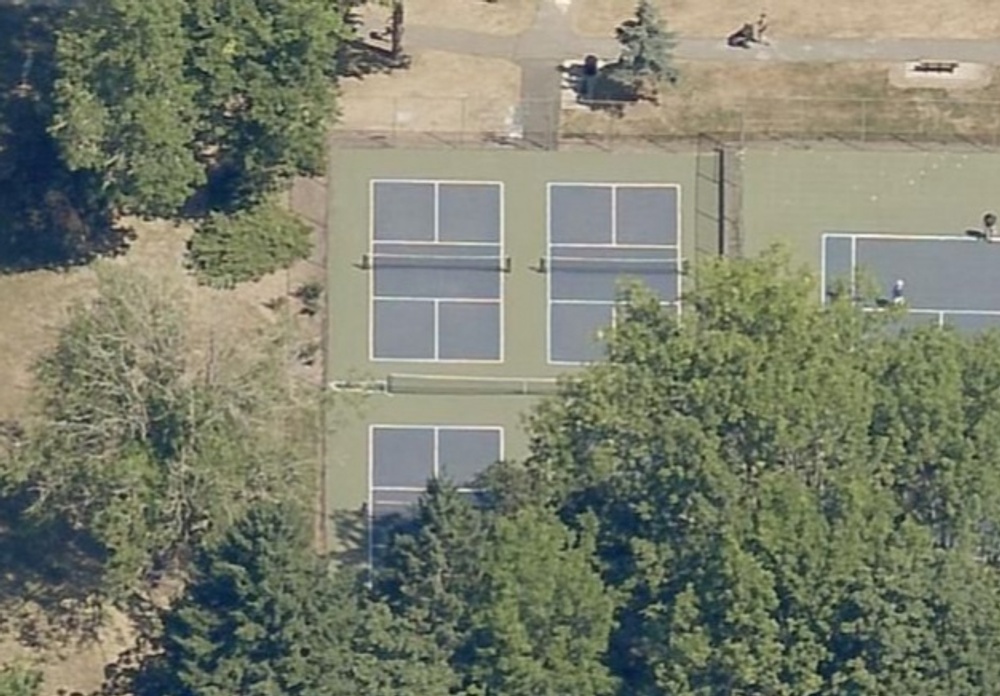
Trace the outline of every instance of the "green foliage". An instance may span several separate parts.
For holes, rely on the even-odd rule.
[[[198,141],[202,147],[215,152],[213,159],[230,181],[227,198],[245,207],[292,175],[314,175],[322,172],[326,127],[337,114],[331,75],[340,40],[346,33],[339,4],[317,0],[299,0],[277,3],[260,0],[238,0],[232,3],[215,0],[188,0],[182,25],[191,45],[186,57],[187,76],[198,86],[197,98],[200,120]]]
[[[135,696],[161,696],[168,694],[248,693],[279,696],[293,692],[321,696],[350,696],[361,693],[379,696],[401,696],[417,693],[445,693],[450,676],[444,666],[426,659],[419,640],[383,607],[367,601],[363,587],[351,574],[333,576],[309,548],[308,526],[294,507],[265,505],[252,509],[218,545],[200,551],[194,563],[194,577],[184,596],[164,615],[160,654],[149,656],[133,680]]]
[[[865,313],[846,299],[819,307],[812,280],[774,252],[754,261],[708,263],[699,273],[682,322],[640,290],[633,290],[611,338],[607,364],[596,366],[531,417],[532,453],[524,473],[573,524],[583,514],[598,522],[596,537],[605,582],[623,593],[610,658],[613,674],[628,675],[625,694],[823,693],[987,693],[998,689],[998,644],[989,626],[1000,604],[1000,588],[993,570],[997,530],[996,431],[996,366],[1000,335],[969,338],[935,328],[901,333],[892,324],[898,316]],[[973,617],[964,592],[973,593],[984,614]]]
[[[183,75],[188,41],[181,24],[183,2],[136,3],[125,0],[100,0],[69,10],[68,19],[58,32],[57,61],[59,75],[55,85],[56,118],[52,129],[62,147],[63,157],[73,169],[99,172],[116,193],[117,202],[127,211],[160,216],[175,214],[206,177],[194,143],[198,114],[195,104],[195,86]]]
[[[665,82],[675,83],[679,77],[673,59],[673,51],[676,45],[676,36],[667,30],[656,5],[650,0],[639,0],[634,18],[625,21],[616,30],[616,36],[622,47],[621,56],[611,71],[612,77],[635,87],[639,92],[650,91],[654,94],[659,85]]]
[[[289,266],[295,261],[307,257],[311,247],[311,231],[308,225],[291,212],[270,200],[234,214],[213,213],[199,225],[189,243],[189,262],[201,282],[222,287],[230,287],[241,282],[256,280],[267,274]]]
[[[482,583],[475,588],[471,625],[474,656],[467,668],[473,683],[486,694],[500,693],[512,696],[608,695],[614,692],[615,682],[603,661],[611,633],[615,603],[596,569],[591,544],[572,532],[548,511],[527,508],[509,517],[496,518],[481,563]]]
[[[344,30],[338,3],[309,0],[276,3],[263,0],[160,0],[140,4],[125,0],[99,0],[70,10],[58,31],[53,132],[71,169],[98,172],[122,209],[147,215],[176,215],[196,190],[211,181],[211,207],[233,211],[251,206],[295,174],[312,175],[322,170],[324,130],[336,113],[331,77],[333,59]]]
[[[0,668],[0,696],[39,696],[43,679],[40,673],[22,666],[11,665]]]
[[[593,547],[586,537],[572,532],[550,513],[530,506],[506,516],[480,510],[452,487],[432,481],[411,527],[396,534],[379,563],[379,593],[399,617],[437,648],[438,659],[449,663],[468,694],[555,695],[570,693],[598,695],[614,693],[614,681],[603,662],[613,622],[614,603],[593,563]]]
[[[32,509],[35,515],[60,517],[91,533],[109,553],[112,588],[132,587],[149,572],[170,568],[189,554],[192,548],[225,532],[233,521],[258,500],[297,498],[302,481],[311,477],[305,468],[286,465],[309,446],[295,415],[308,419],[309,402],[296,402],[283,375],[285,357],[263,340],[246,340],[249,356],[222,349],[214,351],[205,365],[192,364],[184,329],[184,307],[171,287],[113,267],[99,268],[100,291],[93,302],[76,306],[53,348],[37,365],[39,419],[31,428],[30,451],[20,458],[19,480],[37,496]]]

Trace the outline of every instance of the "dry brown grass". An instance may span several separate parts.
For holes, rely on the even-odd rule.
[[[1000,32],[1000,18],[994,0],[955,0],[946,4],[930,0],[839,0],[835,3],[824,0],[729,0],[723,3],[713,3],[702,0],[657,0],[670,27],[685,36],[698,37],[724,36],[745,22],[754,21],[761,11],[766,11],[770,19],[771,37],[779,42],[781,37],[868,38],[909,37],[932,38],[995,38]],[[573,17],[575,29],[584,36],[611,36],[615,26],[634,12],[636,0],[573,0]]]
[[[60,696],[64,694],[78,692],[86,694],[98,690],[103,683],[105,666],[114,662],[121,653],[133,646],[137,634],[127,616],[111,608],[95,637],[77,640],[70,640],[61,645],[49,643],[43,650],[33,647],[27,647],[13,637],[0,637],[0,666],[16,663],[28,665],[40,671],[44,679],[41,691],[41,696]]]
[[[682,63],[682,80],[678,87],[665,89],[658,105],[643,102],[626,107],[621,118],[606,112],[575,108],[564,112],[562,128],[565,135],[592,133],[613,137],[620,135],[692,135],[700,132],[817,134],[832,133],[876,135],[882,133],[1000,135],[997,103],[1000,99],[1000,80],[995,77],[988,86],[968,90],[905,89],[894,86],[888,79],[892,66],[868,63],[840,64],[779,64],[769,63],[736,64]]]
[[[436,26],[499,35],[514,35],[528,29],[534,21],[538,0],[499,0],[495,2],[487,2],[483,0],[406,0],[406,21],[415,25]]]
[[[413,55],[410,69],[404,72],[371,75],[362,79],[343,80],[341,87],[343,114],[337,128],[348,130],[459,133],[469,131],[501,131],[512,108],[518,104],[521,78],[519,67],[509,61],[424,50]]]

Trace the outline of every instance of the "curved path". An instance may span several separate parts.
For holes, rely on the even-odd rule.
[[[586,37],[576,34],[571,26],[568,6],[564,0],[540,0],[534,24],[520,35],[504,36],[427,26],[407,25],[405,37],[406,48],[432,49],[464,54],[507,59],[518,64],[522,70],[519,121],[525,139],[547,149],[556,148],[560,102],[560,75],[556,68],[561,62],[591,54],[610,61],[618,58],[619,44],[612,38]],[[896,62],[925,59],[940,59],[994,65],[1000,65],[1000,41],[935,39],[816,39],[777,38],[768,45],[756,45],[749,50],[728,48],[723,37],[715,38],[679,38],[675,54],[680,59],[718,62],[738,61],[835,62],[860,61]]]

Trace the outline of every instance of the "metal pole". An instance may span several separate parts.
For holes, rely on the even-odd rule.
[[[719,256],[725,256],[727,252],[726,245],[726,199],[725,193],[726,183],[726,166],[725,149],[720,147],[716,149],[717,156],[718,184],[717,199],[718,197],[718,208],[717,247]]]

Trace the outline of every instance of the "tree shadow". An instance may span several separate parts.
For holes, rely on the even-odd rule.
[[[106,558],[104,550],[93,538],[60,519],[34,517],[28,510],[35,497],[24,489],[7,492],[0,501],[0,630],[13,635],[25,646],[35,648],[57,645],[68,645],[94,639],[103,620],[101,596]]]
[[[337,76],[360,79],[373,74],[386,74],[398,70],[404,70],[410,68],[410,57],[404,54],[400,56],[394,56],[390,50],[372,43],[369,39],[359,38],[343,43],[338,53],[336,72]]]
[[[0,200],[0,272],[28,270],[36,268],[59,268],[86,263],[96,257],[123,252],[130,239],[128,232],[115,225],[111,203],[98,174],[85,171],[71,171],[64,162],[52,134],[55,28],[66,10],[56,7],[0,6],[0,189],[4,192]]]
[[[362,79],[370,74],[389,73],[395,70],[410,68],[410,57],[404,53],[394,54],[392,50],[391,19],[387,20],[385,27],[380,31],[370,31],[366,34],[363,20],[354,7],[346,13],[345,21],[352,30],[354,38],[343,42],[338,49],[335,65],[335,76]]]
[[[635,86],[620,79],[616,74],[617,63],[602,63],[594,56],[587,56],[584,61],[560,65],[558,69],[563,77],[563,84],[573,91],[577,103],[595,111],[605,112],[617,117],[623,116],[627,105],[640,101],[641,97]]]
[[[368,562],[368,523],[365,511],[349,510],[342,511],[334,511],[329,514],[328,521],[332,529],[333,539],[333,549],[329,555],[329,559],[337,566],[352,566],[363,565]]]

